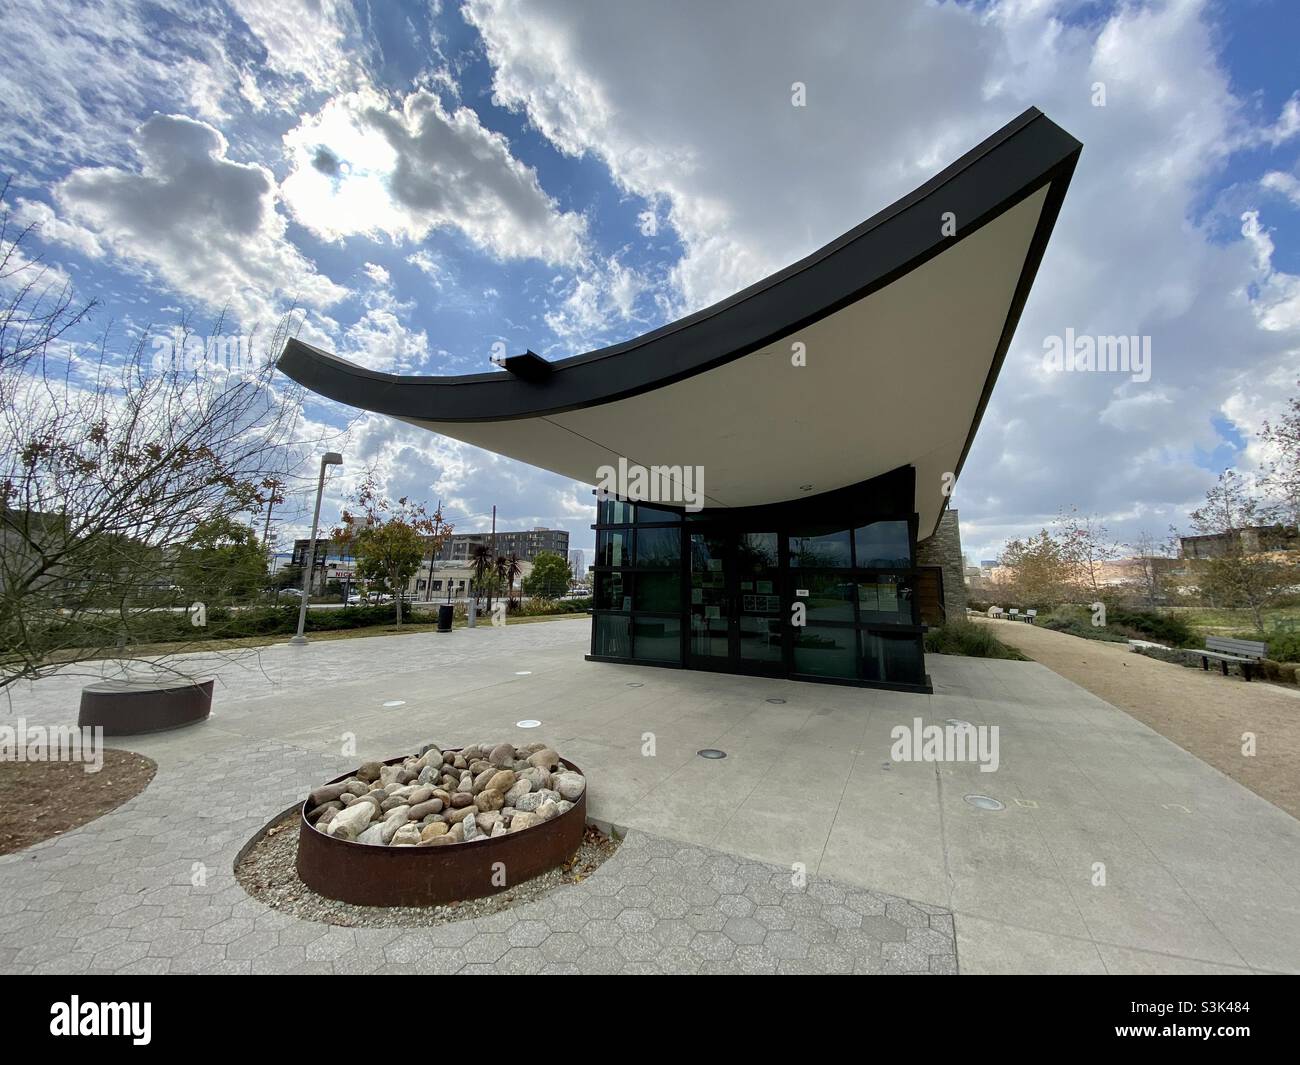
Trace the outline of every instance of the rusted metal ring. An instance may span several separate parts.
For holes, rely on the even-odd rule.
[[[558,866],[578,851],[586,825],[586,787],[571,809],[549,820],[519,831],[492,838],[439,846],[378,846],[335,838],[315,829],[307,820],[309,799],[299,807],[300,830],[296,867],[300,880],[320,895],[348,903],[377,906],[428,906],[494,895]],[[561,758],[562,767],[581,774],[578,766]],[[401,764],[409,755],[386,760],[385,765]],[[327,783],[339,783],[356,774],[354,770]]]
[[[111,682],[87,686],[82,690],[78,719],[78,727],[101,727],[106,736],[131,735],[169,730],[202,721],[210,716],[214,682],[210,679],[205,682],[152,685],[136,683],[122,684]]]

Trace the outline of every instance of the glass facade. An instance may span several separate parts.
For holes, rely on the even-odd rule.
[[[926,690],[921,626],[915,598],[915,517],[901,513],[912,502],[912,471],[908,469],[820,497],[764,507],[681,513],[667,508],[610,499],[600,501],[597,511],[592,656],[715,670]]]

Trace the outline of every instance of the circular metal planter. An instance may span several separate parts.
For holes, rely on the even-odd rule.
[[[78,720],[78,727],[101,727],[106,736],[132,735],[169,730],[202,721],[210,716],[214,682],[210,679],[202,682],[162,684],[136,681],[109,681],[88,686],[82,689]]]
[[[379,846],[343,840],[318,831],[307,821],[308,800],[299,809],[300,830],[296,867],[301,880],[320,895],[348,903],[377,906],[429,906],[482,897],[498,893],[560,865],[579,849],[585,829],[587,788],[568,812],[515,833],[457,844],[437,846]],[[561,758],[562,767],[580,773],[578,766]],[[408,755],[387,760],[387,765],[402,763]],[[349,772],[327,783],[338,783],[354,775]]]

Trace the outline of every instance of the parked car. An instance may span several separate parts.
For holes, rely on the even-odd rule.
[[[362,595],[358,593],[353,593],[347,597],[346,601],[347,605],[352,606],[360,605],[363,601]]]

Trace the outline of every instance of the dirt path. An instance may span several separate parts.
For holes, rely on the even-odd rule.
[[[999,638],[1041,664],[1119,708],[1287,812],[1300,819],[1300,696],[1279,686],[1187,668],[1132,653],[1126,645],[1087,640],[1022,623],[976,619],[995,628]],[[1242,734],[1251,731],[1257,736],[1257,754],[1252,757],[1242,756]]]

